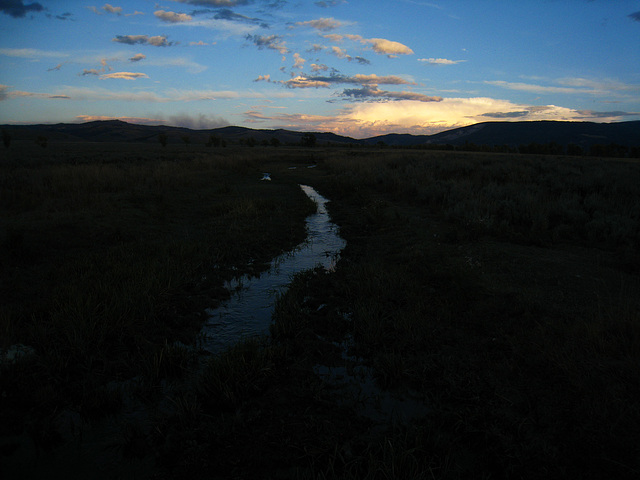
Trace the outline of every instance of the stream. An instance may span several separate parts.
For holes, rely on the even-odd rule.
[[[217,353],[245,338],[267,334],[278,295],[284,292],[295,274],[320,266],[330,271],[334,268],[341,250],[345,247],[346,241],[339,236],[338,226],[331,222],[326,206],[329,201],[310,186],[300,185],[303,192],[318,205],[316,213],[306,218],[307,239],[292,250],[273,259],[268,270],[257,277],[246,275],[226,283],[225,287],[233,293],[231,298],[215,308],[207,309],[208,319],[200,332],[205,339],[201,348],[211,353]]]

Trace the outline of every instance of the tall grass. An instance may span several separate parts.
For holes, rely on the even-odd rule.
[[[52,405],[81,407],[88,391],[115,379],[142,375],[154,382],[183,370],[189,358],[167,344],[174,341],[194,342],[205,309],[224,295],[223,282],[227,277],[248,268],[259,269],[261,263],[300,242],[305,236],[303,219],[314,207],[295,184],[259,182],[265,161],[230,152],[227,156],[198,153],[163,159],[141,151],[133,162],[124,152],[111,152],[100,161],[78,156],[74,162],[64,156],[22,163],[14,162],[0,164],[0,289],[3,298],[0,319],[0,349],[17,343],[32,346],[37,354],[34,361],[23,367],[29,370],[20,385],[3,385],[2,392],[13,392],[3,400],[9,410],[46,409]],[[16,378],[11,373],[2,379]]]

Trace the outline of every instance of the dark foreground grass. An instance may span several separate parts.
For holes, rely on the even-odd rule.
[[[128,399],[108,389],[107,380],[138,374],[144,381],[135,394],[151,403],[164,390],[164,407],[155,407],[151,427],[125,427],[116,444],[125,458],[150,462],[146,472],[156,478],[404,478],[635,478],[639,475],[640,367],[639,279],[640,165],[633,162],[557,157],[374,150],[248,149],[193,155],[181,163],[162,158],[83,165],[132,177],[81,193],[65,203],[51,189],[43,197],[61,217],[43,215],[43,202],[28,208],[24,206],[39,190],[31,184],[50,185],[51,165],[15,166],[5,171],[34,192],[21,199],[18,188],[1,190],[12,201],[4,249],[24,254],[5,256],[24,291],[22,300],[14,296],[3,310],[3,342],[33,345],[38,353],[32,360],[3,369],[3,403],[21,420],[5,423],[18,432],[26,424],[40,444],[55,443],[56,421],[63,405],[91,419],[91,412],[119,412]],[[297,240],[307,206],[295,183],[311,184],[332,201],[328,206],[348,243],[335,272],[310,271],[297,276],[276,307],[270,338],[248,340],[208,360],[197,370],[191,352],[171,343],[174,338],[187,338],[187,312],[198,312],[203,296],[211,302],[223,295],[218,283],[230,266],[246,267],[249,258],[262,258]],[[407,422],[369,415],[370,398],[384,399],[389,391],[427,405]],[[52,225],[47,232],[58,232],[64,216],[71,231],[94,231],[94,221],[118,231],[114,218],[126,218],[117,235],[97,244],[65,234],[36,236],[28,225]],[[40,292],[72,290],[74,301],[31,300],[27,286]],[[367,391],[343,385],[365,366],[376,384]],[[98,203],[105,209],[119,198],[120,206],[102,217],[83,211]],[[270,171],[276,182],[267,186],[253,180],[261,171]],[[49,264],[48,276],[33,282],[35,267]],[[346,373],[332,380],[318,373],[330,367]],[[34,238],[48,246],[41,255],[31,247]],[[210,217],[216,227],[209,229],[201,220]],[[318,168],[290,170],[313,162]],[[170,278],[156,289],[155,278]],[[102,318],[118,319],[104,328]],[[82,204],[82,197],[103,192]],[[131,296],[132,285],[145,285]],[[266,211],[271,222],[260,222]],[[204,236],[217,242],[198,242]]]

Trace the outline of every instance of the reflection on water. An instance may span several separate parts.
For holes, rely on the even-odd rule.
[[[235,343],[242,338],[267,334],[276,299],[278,293],[282,293],[290,282],[294,274],[320,265],[329,270],[333,269],[341,251],[347,243],[338,235],[338,227],[331,222],[326,206],[329,201],[309,186],[301,185],[302,191],[317,204],[317,212],[306,219],[307,239],[292,251],[272,259],[269,270],[256,277],[244,276],[227,283],[226,287],[234,293],[231,298],[216,308],[207,310],[209,317],[202,330],[205,337],[204,350],[215,353]]]

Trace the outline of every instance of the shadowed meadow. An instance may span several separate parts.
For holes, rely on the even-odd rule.
[[[0,453],[8,473],[65,471],[119,478],[372,478],[636,478],[640,472],[637,427],[640,423],[640,283],[640,163],[630,160],[531,155],[354,148],[232,147],[54,144],[44,148],[15,145],[3,151],[0,166],[0,245],[2,310],[0,314]],[[294,277],[289,290],[278,298],[269,337],[249,338],[219,354],[204,356],[199,350],[204,311],[230,296],[223,282],[244,273],[258,274],[269,260],[305,239],[304,219],[316,209],[297,184],[309,184],[330,200],[327,208],[347,243],[335,270],[312,269]],[[270,172],[272,182],[260,182],[263,172]]]

